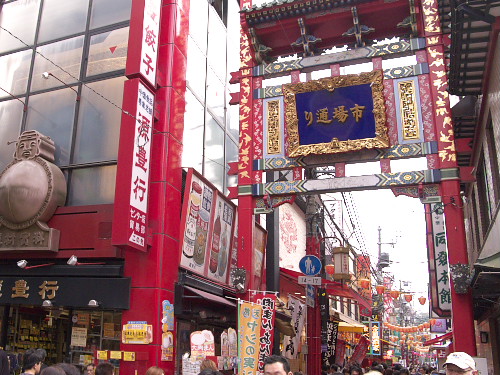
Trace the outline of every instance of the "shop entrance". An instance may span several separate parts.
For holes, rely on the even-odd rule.
[[[72,363],[81,369],[88,364],[97,362],[97,350],[119,351],[121,338],[121,312],[97,310],[76,310],[59,307],[51,307],[47,308],[35,306],[9,305],[0,307],[0,344],[9,355],[14,368],[19,367],[24,352],[29,349],[44,348],[48,354],[44,362],[49,365],[62,362]],[[119,367],[119,360],[115,360],[114,367]]]

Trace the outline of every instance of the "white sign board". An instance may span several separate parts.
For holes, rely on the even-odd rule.
[[[129,241],[143,247],[145,246],[146,236],[146,221],[148,205],[150,156],[152,135],[154,96],[143,84],[138,83],[138,99],[136,115],[133,156],[132,173],[130,197],[130,228],[131,232]]]
[[[145,0],[145,6],[143,18],[143,30],[141,50],[141,65],[140,72],[155,88],[156,82],[156,73],[158,54],[159,42],[158,44],[161,3],[161,0]]]
[[[315,285],[320,286],[322,281],[321,277],[302,276],[299,276],[298,279],[298,283],[304,285]]]
[[[72,327],[71,335],[71,339],[70,346],[86,347],[87,335],[87,328],[77,327]]]

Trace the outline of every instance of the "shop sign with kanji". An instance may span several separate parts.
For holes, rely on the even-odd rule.
[[[133,2],[132,9],[132,15],[130,23],[129,44],[128,42],[129,50],[127,61],[126,72],[127,77],[134,77],[140,74],[154,89],[156,85],[158,51],[159,47],[158,38],[159,38],[161,2],[160,0],[141,0]]]
[[[125,82],[124,108],[120,136],[120,146],[118,160],[117,179],[115,199],[115,210],[113,230],[113,244],[117,246],[125,246],[144,251],[147,250],[148,209],[150,161],[152,137],[152,132],[154,120],[153,112],[154,108],[154,94],[146,86],[136,79]]]
[[[388,141],[383,94],[382,75],[380,71],[338,77],[325,78],[315,81],[284,85],[283,90],[285,101],[286,124],[288,131],[290,144],[289,155],[293,157],[311,154],[324,154],[345,152],[367,148],[383,148],[388,147]]]
[[[262,306],[251,303],[240,303],[239,307],[238,326],[238,333],[239,351],[238,356],[240,359],[238,373],[244,375],[253,375],[257,373],[258,367],[260,344],[261,326]]]
[[[434,253],[435,257],[434,262],[437,285],[438,306],[443,310],[451,310],[451,293],[449,276],[448,259],[446,238],[445,225],[444,208],[442,203],[431,204],[432,214],[432,231],[434,246]]]

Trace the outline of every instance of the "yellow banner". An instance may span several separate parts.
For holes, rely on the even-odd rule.
[[[261,319],[262,311],[262,307],[259,305],[244,302],[239,304],[239,313],[238,322],[239,327],[238,332],[239,338],[238,342],[241,344],[239,350],[239,357],[241,360],[239,363],[239,374],[244,375],[255,375],[258,371],[258,362],[260,346]]]

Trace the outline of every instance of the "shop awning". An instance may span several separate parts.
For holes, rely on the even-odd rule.
[[[423,344],[423,346],[429,346],[443,341],[448,339],[452,339],[453,335],[453,332],[449,332],[445,334],[437,337],[430,340],[425,341]]]
[[[223,297],[194,288],[189,286],[184,286],[185,289],[190,291],[207,300],[213,301],[216,302],[229,306],[236,307],[236,304],[230,301]]]
[[[338,331],[341,332],[345,332],[358,333],[363,334],[368,329],[365,325],[361,324],[356,324],[343,322],[339,322]]]

